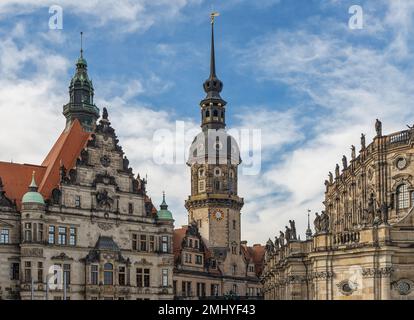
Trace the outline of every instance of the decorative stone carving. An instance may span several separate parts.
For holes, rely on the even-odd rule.
[[[294,220],[289,220],[290,227],[291,233],[291,239],[293,240],[297,240],[297,235],[296,231],[295,222]]]
[[[285,240],[285,236],[283,232],[281,231],[280,230],[280,234],[279,238],[280,242],[280,246],[283,247],[285,245],[284,240]]]
[[[6,207],[11,208],[13,207],[13,203],[10,199],[6,197],[3,184],[1,177],[0,178],[0,207]]]
[[[25,257],[43,257],[43,249],[41,248],[22,248],[21,251],[21,255]]]
[[[69,172],[69,181],[71,184],[75,184],[77,179],[77,171],[75,169],[71,169]]]
[[[351,156],[352,160],[355,160],[356,158],[356,149],[354,145],[352,145],[351,148]]]
[[[61,191],[57,188],[56,188],[52,190],[52,203],[57,205],[61,203]]]
[[[382,135],[382,122],[377,119],[376,118],[375,128],[377,136],[377,137],[381,137]]]
[[[357,289],[358,288],[358,284],[354,282],[348,280],[344,280],[337,284],[337,286],[340,291],[343,295],[349,296],[353,294]]]
[[[365,134],[361,133],[361,148],[363,151],[366,147],[366,143]]]
[[[100,222],[96,224],[98,225],[98,227],[103,230],[106,231],[107,231],[113,228],[113,224],[101,222]]]
[[[346,170],[348,166],[347,162],[347,158],[344,154],[342,159],[343,169]]]
[[[100,161],[102,165],[102,166],[107,167],[109,167],[111,162],[111,160],[108,155],[103,155],[100,159]]]
[[[98,206],[103,207],[111,207],[113,204],[114,200],[110,197],[109,196],[107,190],[102,190],[104,191],[101,191],[96,194],[96,198]]]
[[[387,277],[391,275],[393,271],[394,271],[392,267],[386,267],[382,268],[363,268],[362,271],[362,275],[366,277]]]
[[[333,182],[333,176],[332,172],[329,172],[328,177],[329,175],[329,183],[332,184]]]
[[[321,232],[321,218],[318,212],[316,212],[315,215],[314,223],[315,233],[317,234]]]
[[[90,147],[96,147],[96,136],[95,134],[91,134],[91,139],[88,141],[87,146]]]
[[[56,256],[52,256],[51,259],[54,260],[63,260],[70,261],[74,260],[74,259],[68,256],[65,252],[61,252],[60,254]]]
[[[317,279],[328,279],[333,278],[334,274],[333,272],[329,271],[323,271],[321,272],[314,272],[313,277]]]
[[[399,294],[402,295],[406,295],[410,294],[413,290],[414,286],[414,282],[410,280],[406,279],[401,279],[397,281],[392,283],[392,289],[398,291]]]
[[[80,165],[88,165],[89,161],[89,154],[87,150],[88,149],[83,149],[81,152],[79,159],[77,160],[77,164]]]

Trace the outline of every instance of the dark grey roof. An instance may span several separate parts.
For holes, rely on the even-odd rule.
[[[118,251],[120,251],[120,249],[119,247],[113,239],[112,237],[106,236],[100,236],[95,246],[95,249],[98,250]]]

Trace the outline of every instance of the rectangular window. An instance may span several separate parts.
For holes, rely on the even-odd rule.
[[[38,266],[37,273],[37,282],[39,283],[43,283],[43,262],[38,262],[37,268]]]
[[[214,259],[211,260],[211,265],[212,269],[216,269],[217,265],[216,260]]]
[[[10,239],[9,238],[9,229],[2,229],[0,233],[0,244],[8,244]]]
[[[119,269],[119,274],[118,272],[119,280],[119,285],[121,286],[125,286],[126,282],[125,272],[125,268],[124,266],[120,266]]]
[[[200,193],[205,192],[205,182],[204,180],[200,180],[198,183],[198,192]]]
[[[48,236],[48,240],[49,244],[54,244],[55,242],[55,227],[52,225],[50,225],[49,228]]]
[[[58,230],[58,244],[61,245],[66,245],[66,227],[59,227]]]
[[[206,295],[206,287],[205,283],[197,283],[197,296],[200,297],[205,297]]]
[[[155,250],[155,237],[153,236],[149,236],[149,250],[150,252],[154,252]]]
[[[186,291],[186,283],[184,280],[182,283],[182,296],[186,297],[187,296]]]
[[[30,223],[25,223],[25,231],[24,236],[25,234],[24,240],[27,242],[31,242],[32,240],[32,224]]]
[[[197,219],[197,224],[198,228],[201,228],[202,226],[202,221],[200,218],[198,221]]]
[[[168,275],[168,269],[162,269],[162,286],[164,287],[168,287],[169,278]]]
[[[144,269],[144,287],[150,287],[150,269]]]
[[[76,244],[76,228],[72,227],[71,226],[70,231],[69,243],[71,246],[75,246]]]
[[[143,269],[141,268],[137,268],[136,271],[136,279],[137,287],[142,287],[143,285]]]
[[[25,264],[25,268],[24,272],[25,276],[25,282],[31,282],[32,277],[31,274],[31,263],[30,261],[26,261]]]
[[[145,251],[143,252],[147,251],[147,236],[145,235],[140,235],[140,251]]]
[[[98,285],[98,265],[91,265],[91,284],[94,285]]]
[[[129,214],[133,214],[134,210],[134,208],[133,203],[129,203],[128,206],[128,210]]]
[[[37,241],[42,242],[43,242],[43,227],[44,227],[43,223],[39,223],[38,226],[38,230]]]
[[[196,258],[195,263],[199,265],[202,265],[202,255],[196,255],[195,258]]]
[[[194,240],[194,248],[198,249],[199,247],[199,241],[198,240]]]
[[[166,236],[162,236],[161,238],[162,242],[161,247],[161,251],[164,253],[168,253],[168,237]]]
[[[193,240],[191,239],[189,239],[189,247],[192,248],[193,246]]]
[[[174,280],[173,283],[173,293],[175,297],[177,294],[177,280]]]
[[[232,221],[233,225],[233,230],[236,230],[236,220],[234,220]]]
[[[217,284],[211,284],[211,296],[218,296],[219,294],[219,285]]]
[[[64,264],[63,267],[64,281],[66,282],[66,286],[68,286],[71,282],[71,265],[69,264]]]
[[[75,206],[76,208],[80,208],[81,206],[81,197],[78,195],[76,195],[75,198]]]
[[[137,250],[137,234],[132,234],[132,250]]]
[[[19,269],[19,263],[12,263],[11,266],[11,280],[19,280],[20,277],[19,276],[20,267]]]

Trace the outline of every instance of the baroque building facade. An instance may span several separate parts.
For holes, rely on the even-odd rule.
[[[201,133],[196,136],[190,148],[189,158],[187,163],[191,172],[191,194],[185,203],[188,214],[188,225],[174,231],[174,246],[175,262],[173,287],[177,299],[191,299],[229,297],[260,298],[262,294],[262,285],[259,278],[264,254],[264,247],[260,245],[248,247],[246,242],[241,240],[241,210],[245,201],[238,196],[238,167],[241,162],[238,146],[236,140],[226,132],[226,103],[220,95],[223,88],[223,84],[216,74],[214,39],[214,13],[211,20],[211,50],[210,75],[203,85],[206,96],[200,103],[201,117]]]
[[[146,180],[134,175],[110,122],[105,107],[98,123],[99,110],[94,103],[94,88],[87,72],[87,63],[81,51],[69,89],[70,101],[63,107],[63,113],[66,118],[66,127],[41,165],[35,165],[0,162],[0,299],[161,299],[172,299],[173,245],[173,219],[164,200],[158,212],[146,192]]]
[[[365,135],[361,135],[361,148],[357,156],[355,146],[351,147],[351,159],[349,163],[345,155],[342,159],[342,170],[336,165],[335,174],[329,173],[329,179],[325,181],[326,190],[324,204],[325,209],[320,215],[316,213],[314,223],[315,232],[312,236],[309,220],[306,241],[299,241],[292,230],[292,225],[274,239],[267,242],[264,269],[261,279],[264,286],[265,299],[343,300],[348,299],[388,300],[393,299],[414,300],[414,170],[414,128],[386,135],[382,135],[382,124],[378,119],[375,125],[376,135],[371,144],[366,145]]]

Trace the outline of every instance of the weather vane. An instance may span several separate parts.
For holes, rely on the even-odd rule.
[[[214,24],[215,18],[219,16],[220,14],[217,12],[213,12],[210,14],[211,20],[211,24]]]

